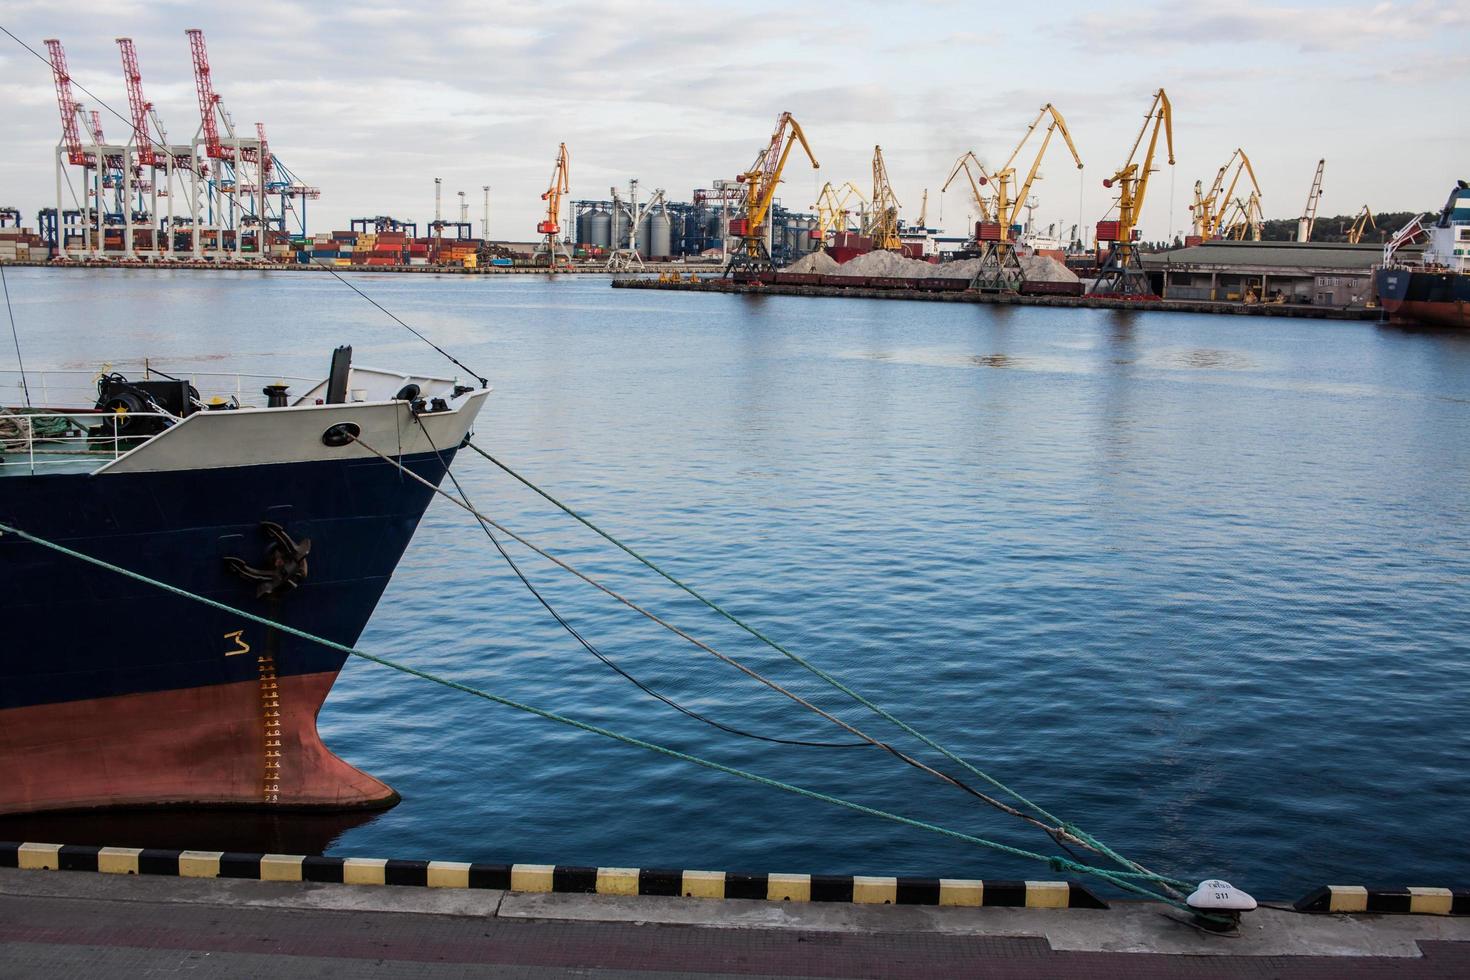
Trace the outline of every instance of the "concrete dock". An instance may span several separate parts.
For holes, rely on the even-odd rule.
[[[661,281],[655,278],[622,276],[614,279],[612,285],[616,288],[814,297],[879,299],[990,305],[1108,309],[1133,312],[1176,312],[1359,321],[1383,319],[1382,310],[1268,303],[1253,303],[1170,299],[1145,301],[1093,296],[1045,295],[987,292],[977,290],[937,291],[924,289],[745,282],[708,275],[698,281]]]
[[[1108,910],[829,905],[671,897],[583,895],[119,875],[0,868],[0,973],[9,978],[200,973],[281,978],[655,976],[724,977],[1346,977],[1442,978],[1470,976],[1470,918],[1420,915],[1308,915],[1272,907],[1251,913],[1237,937],[1212,936],[1178,920],[1167,907],[1125,901]]]

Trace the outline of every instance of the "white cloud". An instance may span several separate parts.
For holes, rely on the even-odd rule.
[[[1464,55],[1470,0],[1355,5],[1142,3],[1123,18],[1090,2],[1048,6],[1049,28],[992,27],[967,4],[857,5],[838,20],[823,6],[753,0],[735,14],[723,4],[625,0],[506,5],[460,0],[408,4],[363,0],[341,5],[259,0],[247,10],[201,3],[115,3],[89,8],[86,18],[60,16],[55,4],[0,2],[0,22],[30,42],[60,35],[78,81],[125,112],[115,35],[136,38],[146,90],[177,140],[194,134],[197,111],[184,27],[206,29],[216,87],[240,125],[265,121],[275,151],[301,176],[324,191],[312,208],[320,229],[356,215],[390,213],[424,221],[432,209],[433,177],[443,176],[448,198],[492,184],[495,233],[528,238],[558,142],[572,149],[573,197],[601,197],[634,175],[677,198],[747,165],[782,109],[798,114],[823,169],[792,172],[781,196],[796,207],[808,204],[822,178],[867,184],[872,146],[880,143],[906,212],[913,216],[926,186],[938,214],[938,189],[957,155],[971,147],[989,162],[1003,161],[1042,102],[1053,101],[1066,115],[1088,169],[1080,177],[1056,146],[1037,187],[1045,220],[1095,220],[1108,205],[1099,180],[1122,160],[1153,90],[1164,84],[1175,102],[1178,168],[1155,177],[1145,233],[1182,226],[1187,188],[1243,144],[1258,164],[1269,214],[1292,213],[1320,156],[1329,158],[1325,210],[1402,209],[1436,201],[1463,161],[1465,141],[1424,138],[1445,129],[1441,99],[1424,96],[1466,89],[1470,70]],[[46,68],[21,51],[0,53],[0,96],[6,105],[8,152],[0,157],[0,197],[31,214],[55,193],[51,165],[58,117]],[[963,215],[963,196],[951,190],[945,216]],[[1167,217],[1169,183],[1176,185],[1173,223]],[[1380,178],[1387,168],[1402,175],[1388,186]]]

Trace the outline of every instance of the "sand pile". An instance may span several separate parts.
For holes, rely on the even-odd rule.
[[[839,264],[824,252],[813,252],[786,266],[782,271],[791,273],[806,274],[818,274],[827,275],[836,274],[840,268]]]
[[[926,262],[907,258],[896,252],[876,250],[858,256],[841,265],[836,269],[839,275],[874,277],[923,278],[933,276],[937,267]]]
[[[1061,262],[1046,256],[1020,256],[1019,260],[1026,278],[1033,281],[1062,282],[1077,282],[1079,278]],[[944,263],[937,267],[937,271],[930,274],[950,278],[973,278],[980,268],[981,259],[976,258]]]
[[[927,278],[936,277],[972,279],[979,269],[979,258],[935,264],[907,258],[896,252],[872,251],[838,265],[825,251],[808,254],[785,268],[786,273],[903,278]],[[1058,282],[1077,282],[1079,278],[1062,263],[1048,256],[1026,255],[1019,258],[1025,277],[1033,281]]]

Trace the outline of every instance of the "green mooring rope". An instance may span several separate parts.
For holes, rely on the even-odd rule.
[[[1171,881],[1150,873],[1118,871],[1091,866],[1068,858],[1041,854],[876,808],[693,755],[517,701],[285,625],[77,551],[0,522],[0,533],[13,535],[41,547],[181,597],[257,623],[318,645],[539,717],[778,790],[930,832],[1019,857],[1046,863],[1052,870],[1094,875],[1121,889],[1189,911],[1194,911],[1178,900],[1147,889],[1132,880]]]
[[[1148,871],[1070,823],[1061,820],[1042,807],[911,726],[824,670],[787,648],[636,551],[474,443],[469,440],[468,447],[556,507],[745,632],[775,650],[881,717],[986,782],[1020,802],[1051,823],[1062,828],[1117,863],[1165,886],[1192,887],[1189,883]]]

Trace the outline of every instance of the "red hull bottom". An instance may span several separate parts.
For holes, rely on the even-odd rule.
[[[1456,302],[1396,301],[1385,299],[1382,305],[1394,319],[1411,321],[1419,323],[1453,328],[1470,329],[1470,304]]]
[[[0,814],[120,806],[167,805],[225,805],[345,808],[388,807],[399,800],[392,788],[341,760],[323,745],[316,729],[317,712],[336,678],[335,671],[223,685],[0,710]]]

